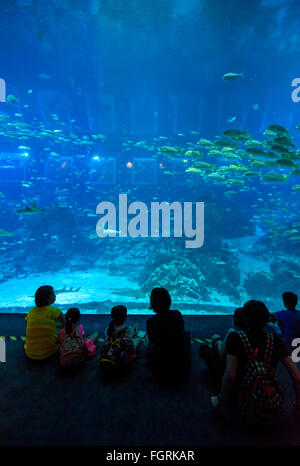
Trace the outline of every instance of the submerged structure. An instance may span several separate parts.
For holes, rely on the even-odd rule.
[[[250,298],[262,299],[273,312],[281,305],[281,293],[288,290],[297,292],[300,275],[300,223],[299,212],[300,176],[300,77],[295,64],[300,45],[298,0],[254,0],[241,3],[237,0],[216,1],[202,0],[129,0],[74,0],[8,1],[1,2],[0,31],[5,48],[1,51],[0,152],[0,312],[27,312],[37,288],[47,283],[56,289],[57,305],[78,305],[83,313],[108,313],[112,303],[125,303],[131,313],[147,313],[150,290],[156,286],[167,287],[175,304],[186,314],[227,314]],[[183,217],[178,217],[173,207],[186,204],[204,204],[203,242],[194,248],[186,247],[187,232]],[[103,224],[101,235],[96,225],[106,209],[97,212],[97,205],[113,205],[119,222]],[[135,219],[129,234],[124,235],[125,218],[120,222],[119,195],[126,195],[131,208],[126,211],[126,224]],[[169,216],[164,219],[162,214],[152,229],[150,206],[165,206]],[[198,228],[192,211],[190,230]],[[145,218],[151,227],[142,235]]]

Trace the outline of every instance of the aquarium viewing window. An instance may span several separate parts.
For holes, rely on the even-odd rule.
[[[10,7],[17,28],[2,27],[7,47],[3,49],[0,101],[0,198],[2,217],[0,228],[0,312],[27,311],[33,300],[35,289],[44,282],[55,286],[58,306],[78,305],[87,313],[108,313],[108,303],[127,303],[131,313],[149,313],[148,302],[152,288],[159,286],[169,289],[175,306],[187,314],[230,314],[245,301],[254,297],[263,301],[273,310],[280,308],[282,291],[299,289],[300,220],[299,215],[300,172],[300,78],[297,74],[297,54],[300,49],[298,0],[217,1],[203,0],[129,1],[126,14],[122,10],[122,2],[90,0],[41,2],[18,0],[7,3],[3,23]],[[172,206],[204,202],[204,244],[192,250],[185,247],[185,238],[174,235],[176,215]],[[95,230],[100,215],[96,210],[99,203],[111,203],[119,216],[118,198],[125,193],[133,211],[139,205],[147,206],[139,213],[137,208],[135,235],[122,237],[119,226],[105,225],[103,238]],[[143,235],[138,230],[146,210],[150,216],[152,203],[169,208],[170,236]],[[134,215],[128,212],[128,225]]]
[[[45,176],[48,182],[58,184],[68,184],[72,182],[72,173],[73,159],[70,157],[58,157],[60,158],[49,157],[46,163],[45,170]]]
[[[149,158],[144,158],[134,158],[132,165],[132,183],[136,185],[151,185],[157,183],[157,162]]]
[[[116,184],[116,159],[112,157],[102,157],[98,155],[94,155],[91,159],[89,166],[89,179],[91,183],[100,184]]]
[[[172,161],[172,169],[171,173],[173,173],[172,179],[172,183],[175,185],[184,185],[185,183],[185,173],[187,168],[189,164],[187,159],[184,159],[180,160]]]

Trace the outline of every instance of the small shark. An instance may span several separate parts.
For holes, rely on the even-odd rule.
[[[69,288],[71,289],[67,289],[65,285],[62,289],[56,290],[55,291],[56,294],[63,293],[77,292],[82,288],[80,287],[79,287],[75,289],[72,287]]]
[[[34,202],[29,208],[27,205],[27,207],[20,209],[16,211],[17,214],[24,215],[39,214],[44,212],[44,209],[38,209],[35,204]]]
[[[71,289],[67,289],[65,285],[62,289],[55,289],[55,294],[57,295],[63,293],[77,292],[82,288],[80,287],[79,287],[75,289],[72,287],[69,288]],[[33,298],[34,298],[34,296],[30,296]]]

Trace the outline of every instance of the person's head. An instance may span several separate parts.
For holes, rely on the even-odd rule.
[[[80,319],[80,312],[78,308],[69,308],[66,314],[65,319],[66,320],[65,329],[66,333],[71,333],[73,328],[73,324],[76,324]]]
[[[285,308],[291,310],[295,310],[297,305],[298,299],[297,295],[291,292],[286,292],[282,294],[283,301]]]
[[[150,308],[151,310],[152,308],[155,313],[161,313],[169,311],[171,304],[171,298],[169,293],[165,288],[161,288],[157,287],[152,289],[150,299]]]
[[[254,300],[252,300],[245,303],[243,309],[243,317],[246,328],[255,333],[262,331],[265,326],[269,320],[270,314],[267,308],[263,302]]]
[[[50,305],[54,303],[56,298],[54,290],[52,286],[45,285],[38,288],[35,294],[35,303],[37,307],[42,307]]]
[[[243,317],[244,311],[244,309],[240,307],[241,308],[237,308],[234,313],[233,320],[234,328],[238,330],[242,330],[245,328],[244,315]]]
[[[116,305],[118,306],[114,306],[111,310],[111,315],[112,321],[111,321],[109,326],[107,332],[109,336],[114,332],[116,326],[117,327],[122,326],[125,322],[127,318],[127,309],[125,306],[121,305]]]

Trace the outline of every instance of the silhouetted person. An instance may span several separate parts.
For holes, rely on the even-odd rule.
[[[291,292],[285,292],[282,296],[285,309],[276,313],[272,314],[272,318],[277,321],[282,332],[283,337],[288,347],[289,351],[293,349],[292,344],[293,339],[300,338],[300,311],[296,310],[298,299],[297,295]]]
[[[148,319],[147,324],[147,334],[149,342],[148,353],[148,359],[154,375],[167,380],[181,377],[187,374],[190,363],[190,334],[185,332],[185,327],[182,315],[178,310],[170,310],[171,304],[171,298],[167,290],[163,288],[154,288],[151,293],[150,300],[150,309],[153,309],[156,315]]]
[[[45,285],[38,288],[35,294],[35,304],[37,305],[30,310],[25,318],[26,322],[26,340],[25,347],[26,355],[31,359],[45,359],[51,356],[57,352],[59,348],[59,343],[56,330],[57,320],[63,325],[65,324],[65,320],[61,311],[58,307],[52,306],[56,299],[56,295],[52,286]]]

